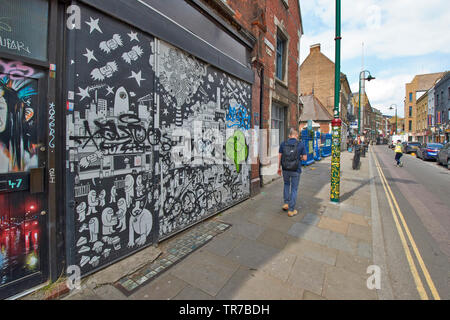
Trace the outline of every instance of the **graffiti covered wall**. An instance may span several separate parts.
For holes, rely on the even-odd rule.
[[[247,159],[250,123],[251,86],[163,42],[93,10],[83,8],[82,29],[70,31],[72,39],[68,64],[69,72],[67,100],[67,174],[73,178],[74,185],[67,186],[75,201],[73,211],[73,263],[80,265],[83,274],[108,263],[144,246],[156,242],[248,197],[250,193],[250,166]]]

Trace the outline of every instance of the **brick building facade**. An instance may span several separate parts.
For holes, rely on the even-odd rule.
[[[320,44],[315,44],[310,47],[310,53],[303,62],[300,67],[300,90],[302,95],[314,94],[327,109],[330,114],[334,115],[334,102],[335,80],[335,64],[321,52],[321,48]],[[345,74],[341,72],[341,97],[340,101],[341,105],[340,112],[340,117],[344,123],[348,122],[347,110],[351,99],[351,89]]]
[[[427,91],[433,86],[437,79],[442,78],[443,72],[439,73],[434,73],[428,74],[416,75],[410,83],[405,84],[405,98],[404,103],[405,125],[405,132],[409,135],[408,139],[411,141],[417,141],[417,109],[416,104],[421,95]]]

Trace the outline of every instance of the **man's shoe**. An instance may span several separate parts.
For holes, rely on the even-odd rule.
[[[289,211],[288,214],[289,217],[292,217],[298,214],[298,211],[296,210],[292,211]]]
[[[289,207],[289,205],[288,204],[284,204],[282,208],[284,211],[288,211]]]

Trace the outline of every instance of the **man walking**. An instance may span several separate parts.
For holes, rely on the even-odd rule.
[[[304,143],[297,140],[298,138],[298,131],[292,127],[289,132],[289,139],[286,141],[281,143],[279,150],[278,173],[281,176],[282,171],[284,182],[284,191],[283,196],[284,200],[284,204],[282,208],[284,211],[288,211],[288,215],[291,217],[295,216],[298,212],[295,208],[298,188],[301,172],[301,160],[306,161],[307,159],[306,151]]]

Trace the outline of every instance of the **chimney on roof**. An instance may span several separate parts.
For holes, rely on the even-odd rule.
[[[321,46],[319,42],[318,44],[314,44],[310,46],[310,53],[315,52],[320,52]]]

